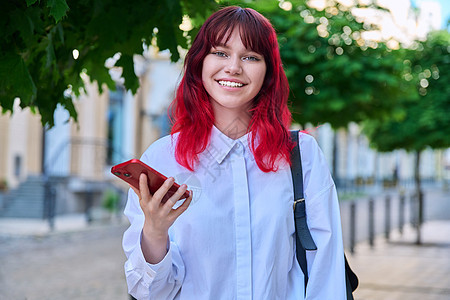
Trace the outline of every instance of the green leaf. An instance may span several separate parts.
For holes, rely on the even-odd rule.
[[[28,7],[32,5],[38,1],[39,0],[26,0],[27,4]]]
[[[0,90],[2,95],[4,90],[6,93],[4,97],[9,98],[6,105],[2,102],[0,102],[3,108],[11,110],[12,108],[12,102],[15,97],[19,97],[22,103],[29,104],[35,98],[37,91],[36,87],[25,63],[22,57],[16,54],[9,53],[4,56],[0,57]]]
[[[46,66],[45,66],[47,69],[54,65],[56,61],[56,57],[54,48],[53,43],[53,36],[50,32],[47,36],[47,46],[45,50],[46,50]]]
[[[10,13],[10,23],[12,27],[20,32],[20,35],[23,41],[27,41],[34,40],[33,35],[34,28],[31,20],[27,14],[22,11],[18,9]]]
[[[64,32],[63,27],[60,22],[59,24],[56,25],[55,29],[57,32],[59,38],[62,44],[64,45]]]
[[[69,11],[69,7],[67,4],[65,0],[47,0],[47,7],[50,8],[50,16],[53,16],[55,20],[55,23],[57,23],[65,16],[66,16],[68,9]]]

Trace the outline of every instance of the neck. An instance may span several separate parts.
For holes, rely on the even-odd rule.
[[[215,120],[214,124],[221,132],[227,136],[232,139],[237,139],[243,136],[247,133],[248,128],[251,118],[250,114],[248,112],[234,113],[233,112],[227,113],[222,112],[219,114],[215,114]]]

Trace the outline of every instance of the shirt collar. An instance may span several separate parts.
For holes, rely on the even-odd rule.
[[[218,129],[213,125],[211,132],[210,141],[209,146],[208,144],[207,150],[214,159],[215,159],[220,165],[225,158],[237,143],[241,144],[249,151],[249,146],[248,141],[249,137],[249,133],[246,134],[238,139],[234,140],[230,138],[224,134]]]

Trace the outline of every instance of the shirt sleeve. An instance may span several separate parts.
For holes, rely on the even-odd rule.
[[[323,154],[315,140],[311,136],[302,135],[300,141],[300,147],[302,154],[302,165],[304,173],[304,180],[307,221],[309,229],[318,249],[315,251],[307,251],[306,255],[308,268],[309,279],[306,292],[306,300],[319,299],[346,299],[345,270],[342,234],[338,199],[336,189]]]
[[[161,262],[157,264],[151,264],[147,263],[143,255],[141,245],[141,238],[143,226],[145,218],[139,203],[137,196],[131,188],[128,194],[128,198],[124,213],[129,220],[130,226],[124,234],[122,244],[127,259],[124,266],[129,295],[130,294],[137,299],[173,299],[180,289],[184,279],[185,271],[184,264],[177,246],[175,242],[171,241],[168,245],[168,252]]]

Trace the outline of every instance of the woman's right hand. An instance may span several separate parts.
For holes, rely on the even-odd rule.
[[[154,264],[158,263],[163,259],[167,252],[168,233],[168,229],[183,212],[188,208],[192,198],[192,191],[189,196],[182,205],[175,209],[172,208],[185,192],[188,189],[186,184],[181,185],[177,192],[170,197],[165,203],[161,202],[163,198],[175,181],[172,177],[168,178],[160,188],[152,195],[149,190],[147,182],[147,176],[141,173],[139,180],[139,190],[131,186],[139,198],[139,202],[145,218],[142,234],[141,243],[142,251],[147,262]]]

